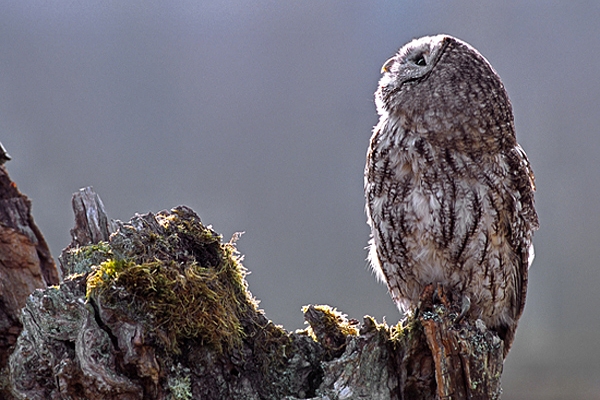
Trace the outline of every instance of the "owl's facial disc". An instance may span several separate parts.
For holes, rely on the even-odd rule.
[[[387,102],[394,94],[402,89],[405,84],[423,79],[430,73],[443,54],[452,38],[446,35],[438,35],[416,39],[401,48],[396,55],[386,61],[381,70],[383,75],[379,83],[379,89],[376,95],[376,100],[379,109],[384,109]]]
[[[414,40],[401,48],[395,56],[386,61],[382,68],[382,73],[392,75],[397,80],[404,82],[422,77],[433,68],[446,48],[451,38],[445,35],[439,35],[435,36],[429,36]]]

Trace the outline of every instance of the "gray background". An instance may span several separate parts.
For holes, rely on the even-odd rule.
[[[33,213],[56,257],[68,243],[73,220],[69,197],[82,186],[92,185],[101,196],[111,217],[127,220],[136,212],[156,211],[185,203],[228,239],[236,231],[247,232],[238,243],[248,269],[250,287],[271,319],[289,329],[302,328],[301,305],[327,302],[357,319],[366,313],[393,324],[400,318],[382,284],[378,284],[364,262],[368,231],[363,210],[362,171],[371,128],[377,120],[372,98],[383,62],[412,37],[444,32],[470,42],[487,57],[502,77],[513,103],[519,140],[529,156],[537,176],[537,205],[542,226],[535,238],[537,257],[531,270],[528,301],[512,351],[505,365],[503,399],[600,399],[600,303],[598,181],[598,154],[600,150],[600,3],[592,1],[487,2],[471,1],[214,1],[210,0],[134,1],[0,0],[0,138],[14,159],[6,165],[12,177],[33,202]]]

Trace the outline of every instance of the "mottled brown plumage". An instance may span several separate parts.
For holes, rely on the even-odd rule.
[[[386,283],[394,301],[403,311],[414,312],[425,285],[439,282],[457,297],[470,300],[469,316],[483,320],[489,328],[496,330],[505,343],[505,355],[510,347],[525,303],[528,269],[533,257],[532,235],[539,225],[534,205],[534,177],[527,158],[516,139],[511,105],[501,80],[486,59],[469,45],[446,34],[413,40],[384,64],[378,90],[375,95],[380,120],[371,137],[365,172],[366,209],[372,232],[370,259],[373,268]]]

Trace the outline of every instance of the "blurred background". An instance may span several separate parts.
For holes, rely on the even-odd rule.
[[[70,194],[89,184],[99,193],[111,218],[129,220],[132,215],[187,204],[227,240],[235,231],[245,231],[237,246],[245,256],[249,285],[270,319],[290,330],[303,328],[302,305],[328,303],[356,319],[368,314],[392,324],[402,317],[365,263],[369,230],[364,220],[363,167],[371,130],[377,119],[373,99],[382,63],[411,38],[445,32],[471,43],[491,62],[504,81],[514,107],[518,140],[529,155],[537,177],[537,206],[542,227],[535,237],[537,258],[531,269],[528,302],[503,374],[504,399],[600,399],[600,274],[597,263],[600,253],[599,172],[600,134],[600,2],[522,1],[309,1],[175,0],[168,2],[144,0],[0,0],[0,139],[14,159],[6,167],[19,188],[32,199],[34,218],[49,242],[55,258],[70,241],[69,230],[73,224]]]

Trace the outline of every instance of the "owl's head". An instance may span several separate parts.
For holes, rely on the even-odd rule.
[[[391,58],[384,63],[381,71],[383,75],[379,82],[375,97],[378,113],[383,117],[397,118],[411,125],[405,128],[432,132],[441,131],[448,132],[468,131],[475,134],[477,130],[486,130],[489,134],[496,130],[500,137],[507,132],[514,131],[511,105],[501,80],[490,64],[475,48],[460,40],[448,35],[425,36],[412,41],[403,47]]]

